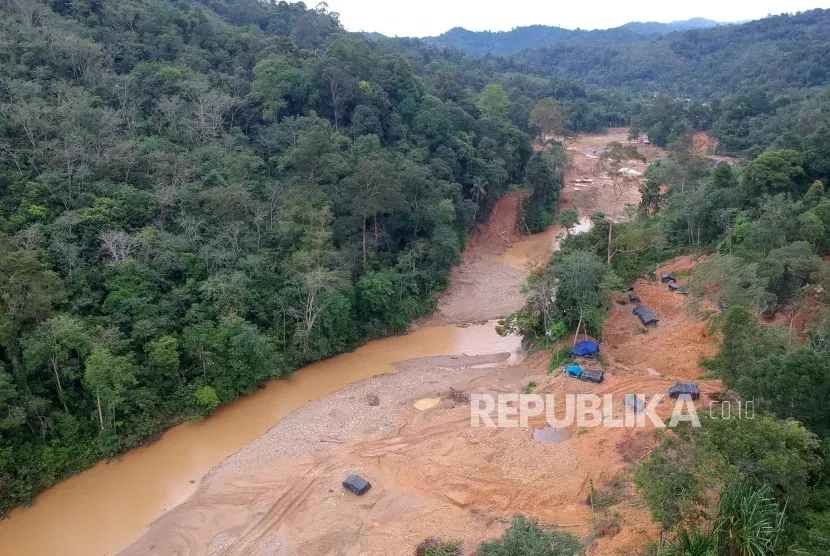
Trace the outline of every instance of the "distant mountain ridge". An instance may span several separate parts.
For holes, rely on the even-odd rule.
[[[674,21],[666,23],[656,22],[630,22],[622,26],[646,37],[652,37],[658,35],[662,35],[677,31],[714,27],[723,24],[716,21],[699,17],[689,19]]]
[[[666,23],[654,22],[631,22],[616,28],[589,31],[578,29],[573,30],[550,26],[536,25],[515,28],[509,31],[492,32],[488,31],[472,31],[459,27],[454,28],[436,37],[427,37],[420,39],[427,43],[452,47],[472,53],[511,54],[527,48],[537,48],[561,44],[622,44],[640,42],[677,31],[718,26],[718,22],[703,18],[694,18],[687,20]],[[363,33],[367,38],[375,40],[384,37],[377,33]]]

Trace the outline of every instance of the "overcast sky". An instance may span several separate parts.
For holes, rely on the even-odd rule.
[[[539,24],[568,28],[599,29],[615,27],[631,21],[656,21],[665,22],[700,17],[726,22],[756,19],[772,14],[801,11],[816,8],[830,8],[830,0],[698,0],[693,2],[674,0],[640,0],[636,2],[621,0],[592,0],[584,1],[562,0],[327,0],[330,11],[338,12],[346,29],[352,31],[375,31],[391,36],[435,36],[457,25],[471,30],[508,30],[514,27]],[[305,0],[309,8],[316,5],[316,0]]]

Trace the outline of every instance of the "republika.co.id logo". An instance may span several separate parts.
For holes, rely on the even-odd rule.
[[[549,427],[568,427],[574,424],[578,427],[611,427],[644,428],[650,425],[656,428],[675,427],[680,423],[687,422],[694,427],[701,427],[698,412],[690,395],[681,395],[675,399],[671,415],[667,422],[657,414],[657,408],[666,398],[666,394],[657,394],[649,397],[642,394],[626,394],[622,399],[611,394],[598,395],[587,393],[565,395],[563,412],[561,402],[557,403],[553,394],[542,395],[532,394],[497,394],[478,393],[471,395],[471,427],[527,428],[530,419],[544,415]],[[725,405],[721,405],[721,414],[716,417],[713,405],[709,406],[710,418],[754,418],[754,402],[744,402],[743,406],[739,404],[737,413],[733,412],[731,406],[724,412]]]

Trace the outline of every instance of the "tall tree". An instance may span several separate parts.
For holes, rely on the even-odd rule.
[[[510,103],[507,93],[501,85],[493,83],[486,86],[477,100],[476,105],[481,112],[497,121],[502,122],[507,120]]]
[[[111,429],[115,424],[116,410],[124,403],[129,387],[137,382],[136,376],[137,370],[134,360],[131,356],[116,356],[107,347],[95,347],[86,360],[84,372],[84,385],[95,395],[97,406],[97,413],[100,427],[103,431],[108,425]]]
[[[607,216],[608,230],[607,264],[611,265],[613,258],[613,237],[614,223],[618,215],[619,208],[623,198],[627,193],[638,185],[638,174],[630,166],[633,161],[646,161],[645,156],[640,153],[635,146],[622,144],[618,142],[610,142],[602,153],[598,161],[598,168],[609,176],[609,185],[613,201],[611,214]]]
[[[271,57],[257,63],[253,70],[250,97],[262,103],[262,117],[266,120],[273,120],[274,124],[279,123],[279,112],[286,107],[288,102],[286,96],[291,93],[299,93],[302,86],[303,77],[299,70],[292,66],[286,59],[278,57]]]
[[[393,165],[383,154],[374,153],[362,158],[358,161],[356,172],[348,181],[347,192],[350,198],[354,213],[361,217],[362,244],[362,258],[364,266],[367,261],[367,218],[372,217],[374,224],[375,238],[377,242],[378,227],[377,214],[383,212],[389,212],[402,206],[403,200],[401,193],[401,188]]]
[[[566,131],[566,114],[565,109],[554,100],[550,98],[545,98],[538,101],[533,108],[530,114],[529,124],[537,131],[537,138],[541,143],[549,138],[560,137],[564,136]]]
[[[54,378],[57,395],[65,410],[69,411],[64,395],[61,379],[61,375],[67,372],[64,366],[73,356],[80,362],[88,353],[91,347],[91,337],[85,323],[76,317],[64,314],[59,314],[39,324],[39,326],[24,338],[24,361],[29,372],[33,372],[43,365],[47,365]]]

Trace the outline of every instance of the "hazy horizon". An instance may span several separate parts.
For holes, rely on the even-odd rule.
[[[799,12],[817,8],[830,8],[830,0],[758,0],[750,5],[703,0],[692,5],[644,0],[637,4],[638,9],[632,10],[631,5],[599,0],[588,7],[555,5],[551,2],[538,0],[513,0],[509,3],[477,0],[421,0],[416,3],[399,0],[327,0],[329,10],[338,13],[345,28],[350,31],[378,32],[390,36],[422,37],[439,35],[455,27],[461,27],[473,31],[508,31],[516,27],[535,25],[544,25],[586,30],[614,28],[633,21],[649,21],[668,22],[686,20],[697,17],[728,23],[759,19],[768,15]]]

